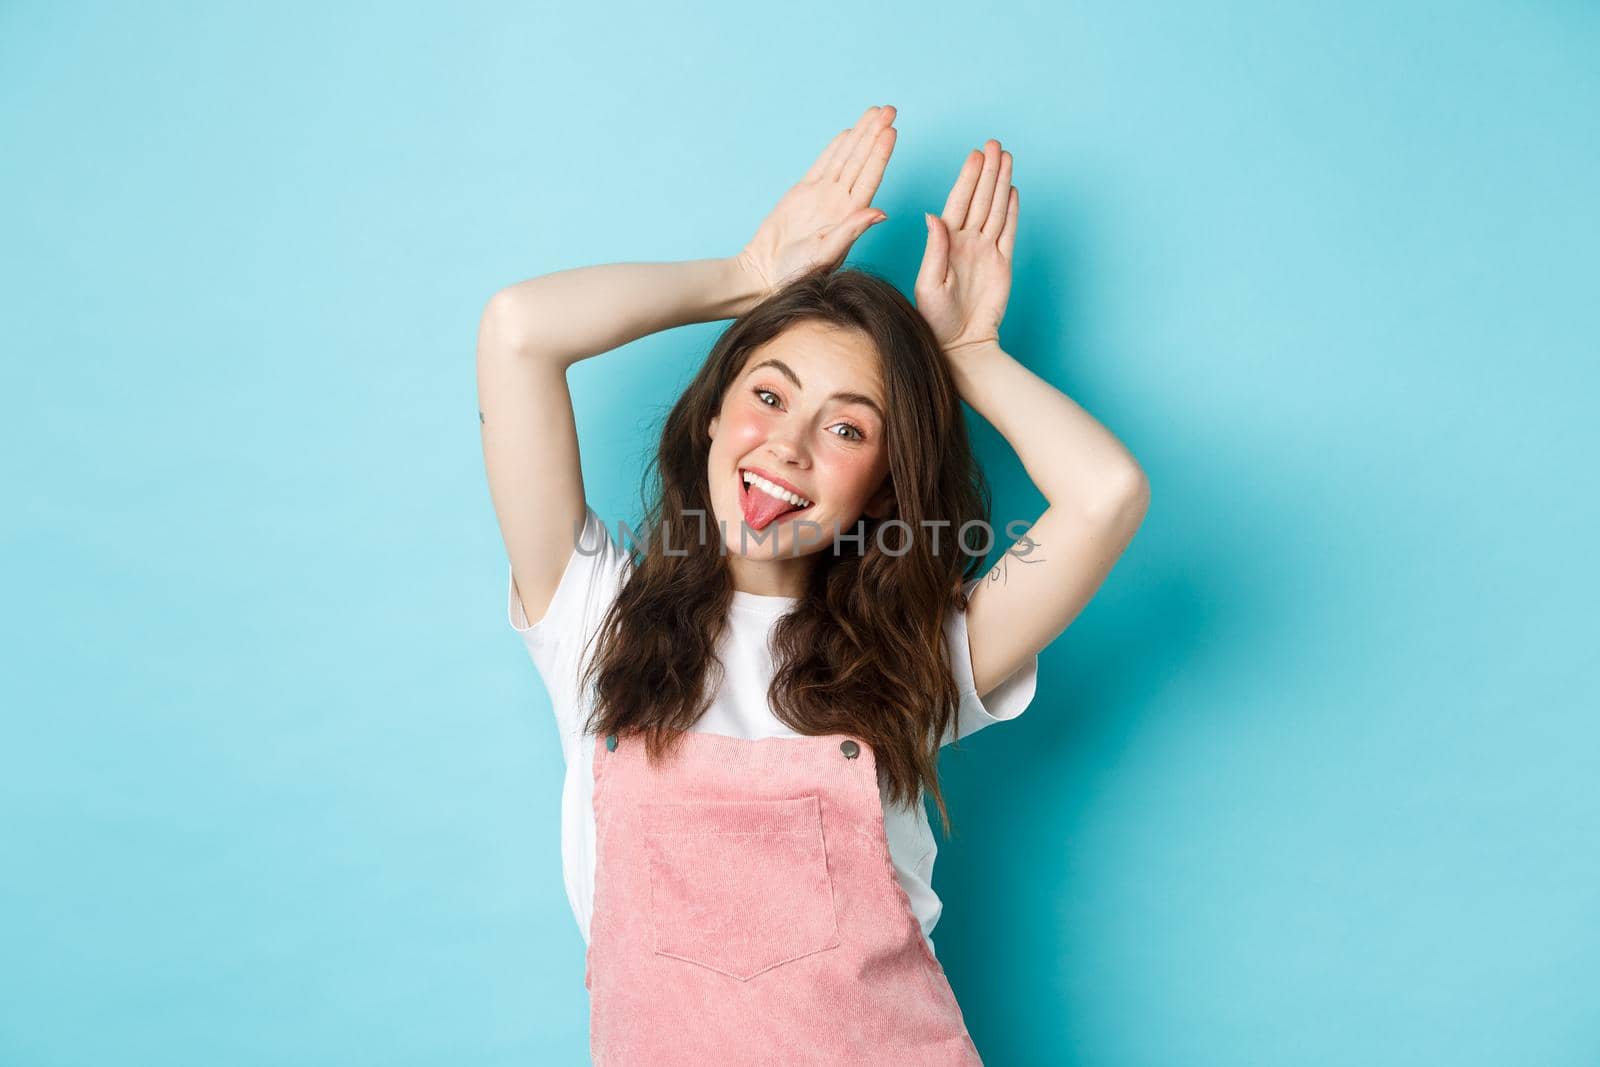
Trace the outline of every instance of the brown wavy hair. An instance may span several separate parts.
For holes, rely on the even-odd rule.
[[[597,696],[586,727],[594,734],[643,735],[650,759],[664,758],[707,708],[721,683],[723,666],[715,654],[733,596],[732,575],[716,539],[700,532],[715,523],[706,476],[710,439],[707,427],[755,349],[803,320],[860,330],[877,348],[885,393],[887,452],[895,505],[885,519],[861,518],[862,552],[850,541],[815,551],[805,593],[772,630],[775,673],[767,694],[777,719],[802,735],[850,734],[872,745],[893,802],[910,805],[922,787],[934,799],[946,831],[950,825],[936,770],[940,744],[953,724],[959,697],[942,628],[948,611],[967,609],[963,583],[981,573],[983,558],[956,542],[965,522],[989,519],[990,490],[971,448],[958,392],[939,344],[920,313],[891,282],[861,269],[817,269],[792,281],[728,325],[666,418],[654,460],[642,477],[642,554],[601,623],[580,685],[594,684]],[[884,531],[884,543],[902,555],[884,553],[878,543],[878,527],[896,518],[910,525]],[[942,521],[937,554],[925,531]]]

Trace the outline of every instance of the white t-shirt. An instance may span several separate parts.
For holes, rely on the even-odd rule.
[[[583,936],[588,942],[595,873],[595,825],[592,805],[594,738],[582,730],[593,704],[593,691],[576,692],[585,647],[634,565],[592,508],[586,507],[585,527],[544,617],[530,625],[513,581],[508,579],[508,620],[523,640],[546,685],[559,728],[566,768],[561,803],[561,850],[566,893]],[[694,729],[746,739],[799,736],[773,715],[766,695],[775,669],[768,644],[771,626],[794,606],[795,598],[758,595],[735,590],[730,608],[730,621],[717,652],[725,667],[722,686]],[[942,906],[930,884],[937,848],[921,798],[910,807],[884,802],[884,824],[892,863],[928,943]],[[1018,716],[1036,693],[1038,660],[1036,655],[981,701],[975,691],[964,613],[951,611],[944,627],[961,696],[954,734],[962,738],[990,724]]]

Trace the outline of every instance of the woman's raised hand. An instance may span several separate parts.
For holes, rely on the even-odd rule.
[[[802,179],[786,192],[736,259],[765,298],[789,279],[821,265],[840,266],[855,240],[870,227],[888,217],[883,212],[870,206],[896,141],[893,106],[869,107],[854,126],[837,134],[823,150]]]
[[[1011,288],[1011,268],[1019,206],[1017,189],[1011,185],[1012,154],[1002,151],[998,140],[989,139],[982,149],[969,152],[940,216],[926,215],[928,234],[924,256],[914,288],[917,306],[946,352],[996,342]]]

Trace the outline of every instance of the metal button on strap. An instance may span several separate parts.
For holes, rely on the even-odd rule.
[[[846,758],[853,759],[857,758],[860,750],[856,741],[847,739],[842,742],[840,746],[840,750]]]
[[[606,736],[606,747],[608,751],[613,751],[616,749],[618,741],[617,735],[614,733]]]

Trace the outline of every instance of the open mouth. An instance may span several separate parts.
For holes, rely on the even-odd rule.
[[[815,506],[814,502],[795,494],[751,471],[740,469],[740,502],[745,521],[752,529],[759,531],[779,518],[786,519],[805,512]]]

